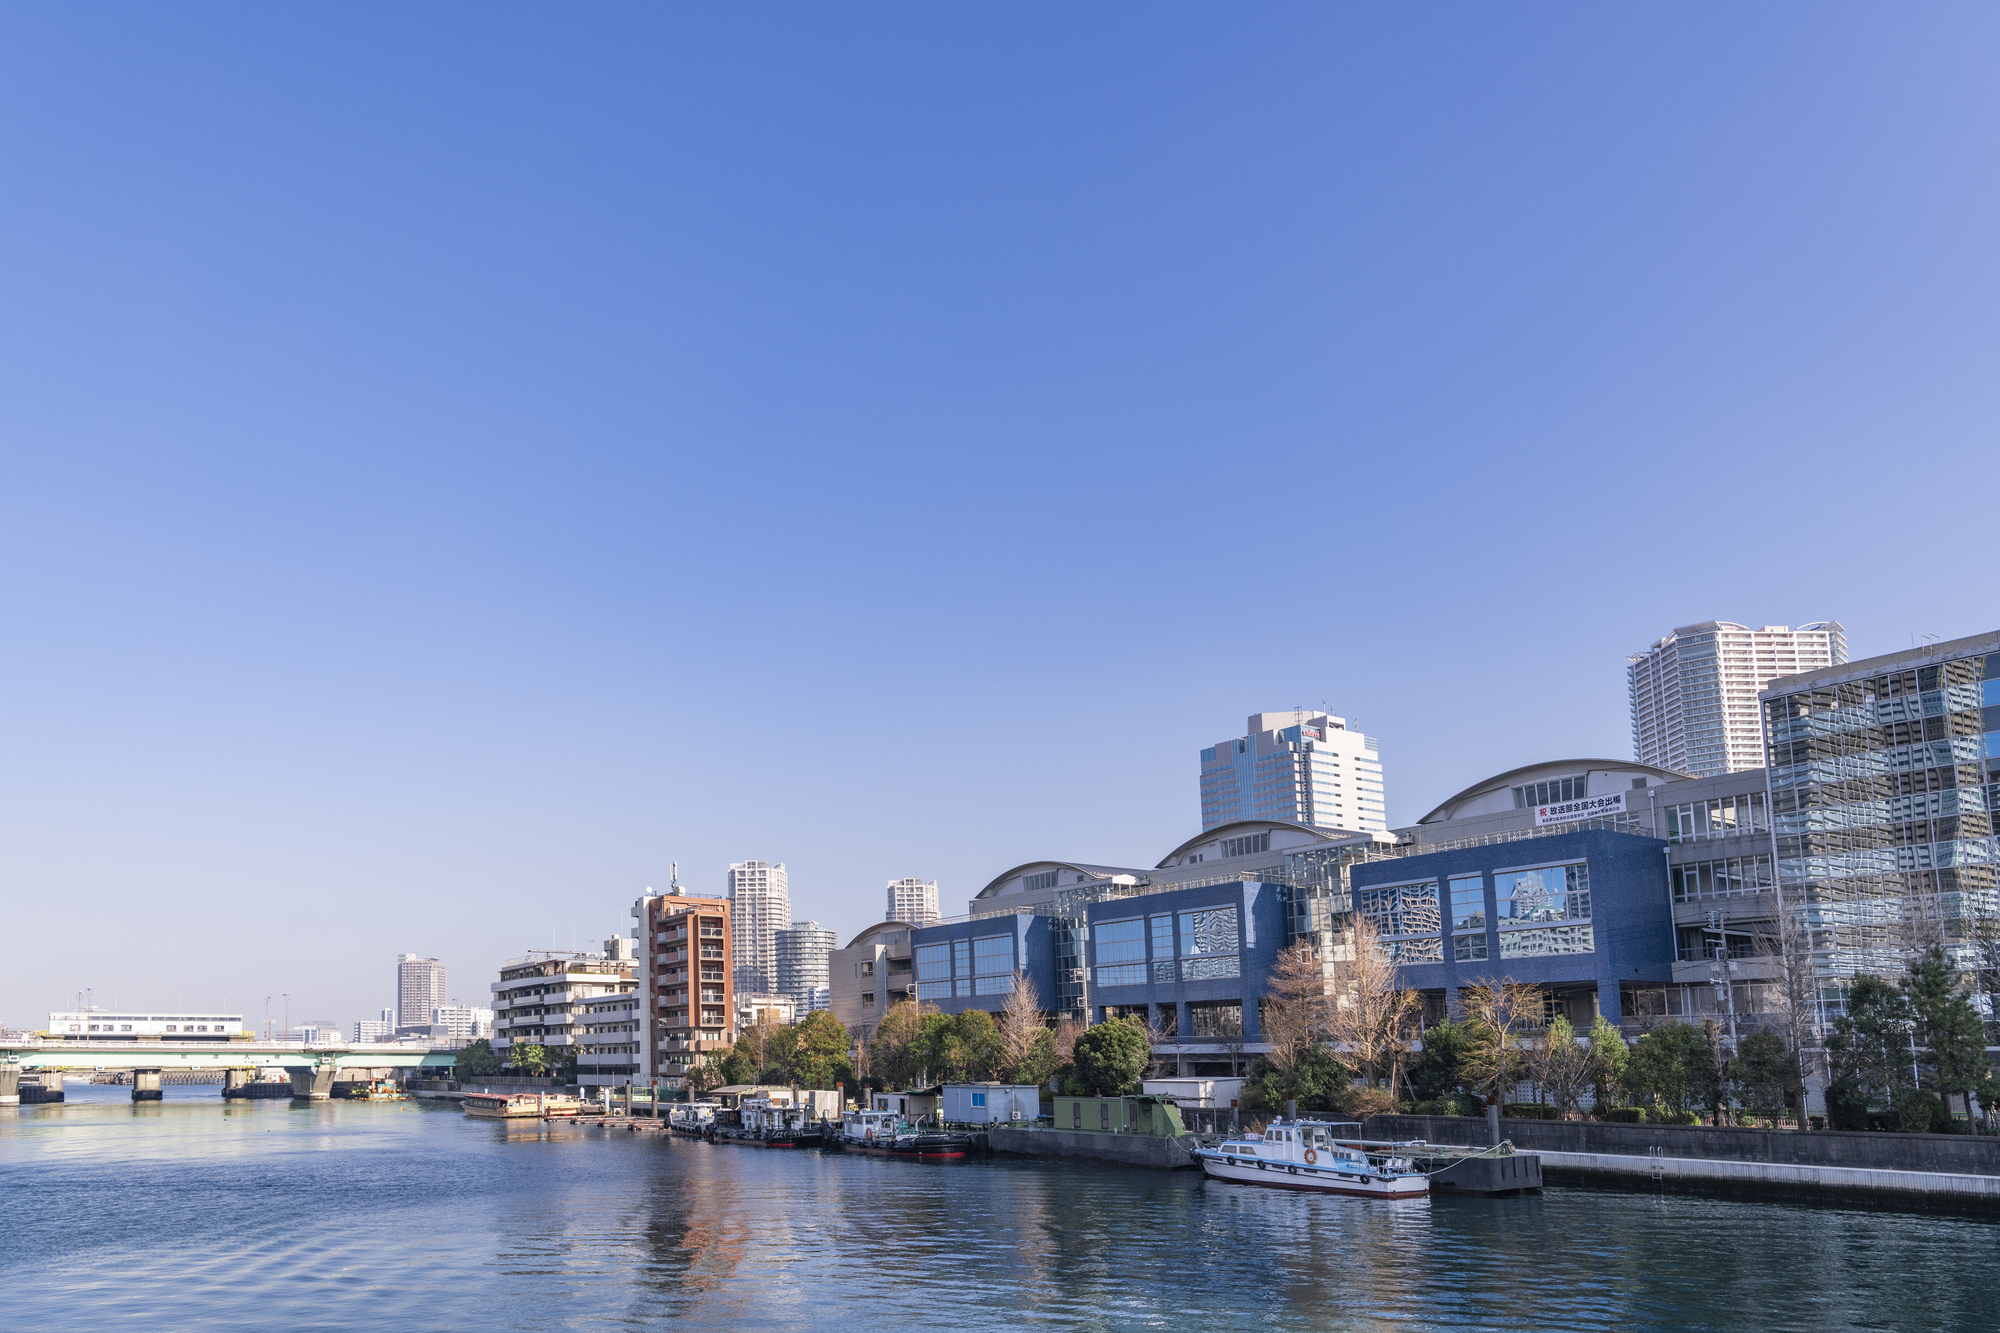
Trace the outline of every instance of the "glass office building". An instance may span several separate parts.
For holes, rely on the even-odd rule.
[[[1769,782],[1778,885],[1789,920],[1809,942],[1831,1006],[1847,976],[1899,973],[1912,953],[1938,942],[1952,952],[1961,967],[1975,967],[1980,942],[2000,936],[2000,845],[1996,845],[1993,812],[2000,802],[2000,633],[1990,633],[1773,680],[1761,694],[1767,734]]]

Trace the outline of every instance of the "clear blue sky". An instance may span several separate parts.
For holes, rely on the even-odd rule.
[[[2000,625],[1990,539],[2000,376],[2000,19],[1989,6],[588,6],[14,6],[0,23],[0,1014],[26,1024],[88,985],[102,1003],[241,1007],[290,991],[293,1016],[352,1020],[389,1001],[396,951],[442,955],[459,998],[479,1002],[501,957],[626,929],[633,895],[669,875],[714,892],[732,859],[787,861],[797,912],[849,933],[879,915],[889,877],[938,878],[948,911],[1006,866],[1041,855],[1148,864],[1197,827],[1196,754],[1259,710],[1325,702],[1379,737],[1395,823],[1488,772],[1547,757],[1629,752],[1622,659],[1678,623],[1845,621],[1856,656]]]

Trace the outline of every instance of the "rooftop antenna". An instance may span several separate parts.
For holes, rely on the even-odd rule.
[[[670,894],[677,896],[680,892],[677,870],[677,861],[671,861],[670,866]]]

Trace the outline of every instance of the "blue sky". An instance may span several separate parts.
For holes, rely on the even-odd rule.
[[[101,1002],[243,1008],[289,991],[293,1016],[352,1020],[389,1001],[395,952],[437,953],[473,1002],[503,956],[625,929],[632,896],[669,875],[713,892],[732,859],[788,862],[797,912],[849,933],[878,916],[889,877],[938,878],[950,911],[1001,868],[1041,855],[1148,865],[1197,827],[1195,755],[1259,710],[1325,702],[1381,738],[1391,820],[1406,823],[1469,780],[1542,757],[1628,753],[1622,658],[1679,623],[1844,621],[1856,656],[1995,627],[1988,528],[2000,339],[2000,19],[1987,7],[1770,4],[1752,7],[590,7],[17,7],[0,16],[0,867],[7,949],[0,1020],[27,1024],[88,986]]]

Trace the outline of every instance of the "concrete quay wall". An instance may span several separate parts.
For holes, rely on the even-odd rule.
[[[1089,1158],[1158,1169],[1178,1169],[1196,1166],[1193,1135],[1179,1139],[1120,1133],[993,1126],[987,1133],[992,1152],[1039,1157],[1070,1158]]]
[[[1507,1119],[1501,1121],[1502,1136],[1523,1151],[1620,1156],[1685,1158],[1789,1165],[1987,1176],[2000,1176],[2000,1138],[1957,1135],[1778,1130]],[[1489,1141],[1484,1119],[1429,1116],[1378,1116],[1368,1119],[1363,1132],[1370,1138],[1402,1140],[1420,1138],[1432,1143],[1483,1146]]]

